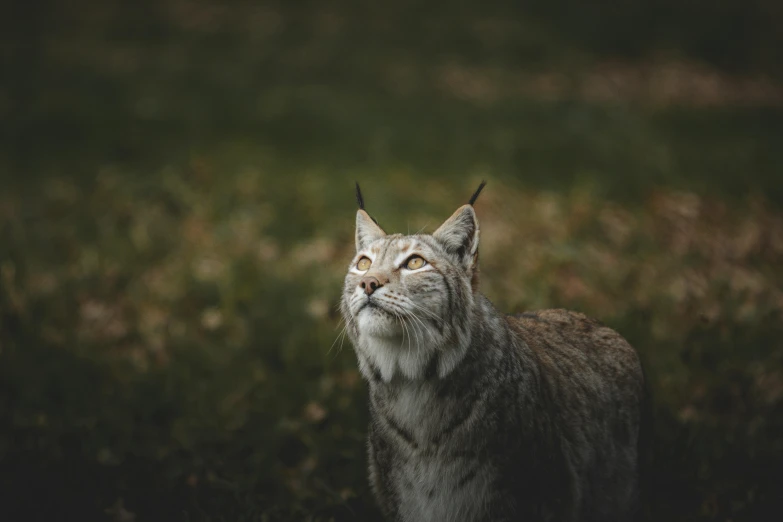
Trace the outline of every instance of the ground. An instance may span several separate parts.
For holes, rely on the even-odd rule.
[[[674,31],[680,53],[654,51],[656,32],[639,30],[631,54],[615,52],[625,32],[574,30],[578,18],[556,19],[545,6],[525,12],[417,9],[408,5],[370,12],[346,1],[332,7],[165,1],[138,6],[81,0],[77,9],[55,4],[35,11],[20,2],[4,30],[6,81],[0,84],[0,116],[7,124],[0,155],[0,512],[3,520],[134,520],[139,521],[372,520],[377,517],[365,476],[366,391],[337,312],[340,285],[353,248],[353,180],[362,181],[367,207],[388,231],[431,231],[469,197],[482,178],[489,182],[476,207],[481,224],[482,291],[507,312],[566,306],[594,316],[620,331],[640,352],[654,391],[656,456],[650,476],[655,495],[645,509],[654,520],[772,520],[783,478],[783,157],[783,89],[765,50],[777,37],[761,30],[746,36],[723,62]],[[707,21],[694,32],[711,42]]]

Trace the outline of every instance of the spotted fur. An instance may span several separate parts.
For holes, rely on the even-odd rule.
[[[634,518],[638,494],[638,437],[644,384],[640,363],[634,350],[617,332],[581,314],[564,310],[549,310],[510,316],[501,313],[478,291],[478,222],[471,204],[459,208],[433,235],[387,235],[364,210],[357,211],[356,252],[345,279],[341,307],[363,376],[369,383],[371,419],[368,438],[369,478],[379,506],[389,521],[411,522],[440,521],[624,521]],[[406,269],[406,261],[416,254],[427,261],[417,270]],[[356,268],[362,256],[373,263],[365,273]],[[372,277],[379,285],[371,294],[365,288]]]

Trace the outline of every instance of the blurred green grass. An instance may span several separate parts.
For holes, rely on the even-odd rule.
[[[639,349],[652,380],[657,416],[657,456],[652,475],[657,497],[646,509],[655,520],[765,520],[780,504],[783,427],[782,281],[783,113],[767,42],[780,38],[762,30],[732,50],[746,68],[716,60],[725,52],[701,52],[710,25],[732,18],[732,9],[707,10],[692,42],[675,33],[686,64],[671,69],[659,59],[662,29],[641,31],[622,53],[616,47],[648,11],[628,12],[597,35],[542,8],[516,9],[400,5],[371,9],[347,1],[331,6],[166,1],[136,4],[82,1],[76,6],[18,4],[3,30],[4,81],[0,86],[0,117],[6,122],[0,152],[4,189],[0,194],[0,506],[4,520],[112,519],[104,510],[121,498],[139,520],[372,520],[377,518],[364,476],[365,393],[350,348],[338,337],[337,297],[353,241],[353,179],[363,181],[369,208],[389,230],[433,229],[486,177],[491,182],[477,207],[482,224],[482,288],[508,312],[552,306],[574,307],[614,325]],[[763,2],[745,8],[751,19],[769,6]]]

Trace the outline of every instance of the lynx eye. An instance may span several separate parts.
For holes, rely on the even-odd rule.
[[[369,258],[365,257],[363,257],[358,261],[357,265],[357,269],[361,271],[365,271],[369,269],[372,263]]]
[[[404,267],[410,270],[416,270],[421,268],[427,263],[421,256],[414,255],[408,259],[404,265]]]

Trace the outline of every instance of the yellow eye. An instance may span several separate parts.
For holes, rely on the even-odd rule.
[[[413,256],[409,258],[405,265],[405,267],[411,270],[416,270],[424,266],[426,262],[422,257],[418,256]]]
[[[363,257],[358,261],[357,265],[357,269],[361,271],[365,271],[369,269],[372,263],[367,257]]]

